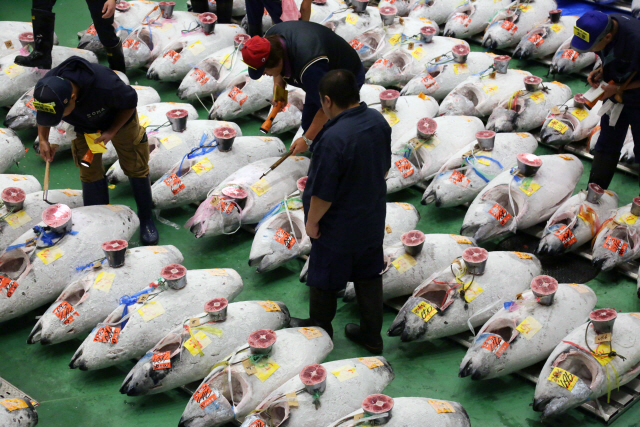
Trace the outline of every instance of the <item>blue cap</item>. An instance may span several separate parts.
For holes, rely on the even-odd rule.
[[[574,35],[571,41],[571,48],[576,51],[582,53],[590,51],[594,45],[601,41],[610,31],[612,23],[609,16],[599,11],[594,10],[586,13],[578,19],[574,28]]]
[[[56,126],[62,119],[64,110],[70,100],[73,89],[71,82],[59,76],[53,76],[40,79],[36,85],[34,91],[33,105],[37,112],[36,117],[37,124],[41,126],[50,127]]]

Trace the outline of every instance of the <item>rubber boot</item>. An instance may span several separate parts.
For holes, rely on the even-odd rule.
[[[89,183],[82,182],[83,198],[83,202],[84,206],[103,205],[109,204],[108,184],[106,178],[104,178],[98,181]]]
[[[225,24],[229,24],[232,23],[233,0],[217,0],[217,7],[216,12],[217,18],[217,22]]]
[[[361,345],[373,354],[381,354],[383,350],[383,343],[381,333],[383,321],[383,305],[382,278],[379,277],[375,279],[363,281],[355,281],[354,284],[358,304],[360,312],[360,325],[350,323],[345,326],[345,334],[348,339]]]
[[[126,71],[124,53],[123,55],[122,41],[119,41],[117,45],[113,47],[108,48],[104,47],[107,53],[107,57],[108,63],[110,68],[115,71],[119,71],[125,73]]]
[[[153,206],[150,182],[148,176],[144,178],[129,178],[130,183],[132,188],[137,207],[140,224],[140,240],[142,245],[147,246],[157,245],[159,239],[159,235],[153,219],[152,205]]]
[[[333,340],[333,332],[332,321],[335,316],[337,308],[337,292],[325,290],[309,286],[310,298],[309,310],[310,318],[307,319],[291,318],[289,327],[306,327],[315,326],[323,328]]]
[[[617,167],[618,161],[620,156],[619,153],[607,153],[595,151],[588,183],[594,183],[607,190],[612,180]]]
[[[38,9],[32,9],[32,21],[34,37],[34,50],[27,56],[16,56],[14,60],[16,64],[27,67],[37,67],[43,69],[51,69],[52,63],[51,51],[53,46],[54,35],[55,17],[54,13]]]
[[[209,12],[209,7],[208,0],[191,0],[191,11],[195,13],[200,13]]]
[[[248,24],[248,33],[250,37],[259,36],[263,36],[262,27],[262,23],[261,23],[257,25],[252,24]]]

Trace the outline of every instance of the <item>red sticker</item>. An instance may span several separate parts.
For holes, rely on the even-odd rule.
[[[53,314],[55,314],[61,321],[62,319],[63,324],[69,324],[75,320],[74,316],[78,316],[79,314],[68,302],[64,301],[53,310]]]
[[[482,344],[481,348],[485,349],[493,353],[499,358],[509,346],[508,342],[504,341],[501,337],[493,335],[487,338]]]
[[[468,15],[464,14],[459,14],[455,16],[454,19],[455,20],[459,21],[464,27],[468,27],[471,22],[471,18]]]
[[[229,92],[228,96],[235,101],[239,103],[239,105],[243,105],[243,103],[247,100],[248,96],[248,95],[244,94],[239,88],[234,86],[234,88]]]
[[[152,356],[152,367],[154,371],[156,370],[169,369],[171,368],[170,351],[166,351],[164,352],[154,353]]]
[[[439,87],[436,80],[429,74],[428,74],[424,77],[423,77],[421,81],[424,85],[426,89],[431,89],[435,90]]]
[[[91,24],[87,31],[88,34],[93,35],[97,35],[97,33],[94,24]]]
[[[509,21],[503,21],[501,28],[502,28],[514,35],[518,28],[513,22]]]
[[[103,326],[97,331],[93,341],[96,342],[108,343],[113,344],[117,344],[121,328],[119,327]]]
[[[264,427],[267,425],[261,420],[255,420],[248,426],[251,427]]]
[[[204,383],[196,391],[193,396],[194,399],[200,406],[203,409],[217,399],[217,396],[213,393],[208,384]]]
[[[0,291],[6,289],[7,289],[7,298],[10,298],[13,294],[18,286],[18,283],[10,279],[3,276],[0,276]]]
[[[193,77],[195,81],[202,85],[206,84],[209,80],[209,79],[210,78],[206,77],[205,72],[197,68],[194,68],[192,74],[191,72],[191,77]]]
[[[297,241],[296,240],[292,235],[281,228],[279,228],[276,232],[274,236],[274,240],[284,245],[287,249],[291,249],[295,243]]]
[[[449,181],[459,186],[465,187],[465,188],[469,185],[470,181],[471,180],[458,171],[454,170],[449,178]]]
[[[179,177],[175,174],[172,174],[172,175],[165,179],[164,182],[167,186],[169,186],[171,190],[174,195],[177,194],[185,188],[185,186],[181,181]]]
[[[575,62],[577,59],[579,55],[579,53],[571,49],[566,49],[568,50],[564,50],[561,56],[561,59],[569,59],[573,62]]]
[[[509,343],[505,341],[496,349],[496,350],[494,354],[499,358],[509,346]]]
[[[363,43],[355,39],[354,39],[349,42],[350,46],[356,50],[357,51],[361,49],[364,45]]]
[[[545,40],[544,40],[542,36],[538,34],[535,34],[530,37],[527,40],[534,44],[537,48],[538,47],[543,44]]]
[[[34,105],[33,107],[33,102],[34,98],[33,97],[27,102],[26,106],[30,109],[34,111],[36,111]]]
[[[383,59],[381,58],[374,63],[371,68],[389,68],[392,66],[392,62],[386,59]]]
[[[628,244],[618,239],[611,236],[608,236],[605,241],[603,247],[617,253],[622,257],[628,248]]]
[[[138,50],[139,45],[139,41],[134,41],[133,39],[129,38],[123,42],[123,48],[128,48],[134,50]]]
[[[512,217],[507,211],[507,210],[497,203],[487,212],[493,216],[499,221],[501,225],[506,225],[508,222]]]
[[[163,58],[166,58],[168,55],[173,64],[175,64],[177,61],[181,56],[182,55],[173,50],[168,50],[163,56]]]
[[[410,176],[414,173],[414,169],[410,162],[405,158],[401,158],[401,159],[395,162],[395,164],[399,170],[402,174],[404,178],[406,178]]]
[[[560,239],[566,249],[567,248],[574,244],[577,240],[570,229],[564,225],[554,232],[555,236]]]
[[[215,206],[215,210],[216,209],[227,214],[228,216],[233,210],[234,205],[235,204],[230,201],[226,201],[222,199],[221,198]]]

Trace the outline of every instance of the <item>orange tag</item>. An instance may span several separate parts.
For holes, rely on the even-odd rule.
[[[350,46],[356,50],[357,51],[361,49],[364,45],[363,43],[355,39],[354,39],[349,42]]]
[[[242,104],[247,100],[248,96],[248,95],[244,94],[239,88],[234,86],[234,88],[229,92],[228,96],[235,101],[240,105],[244,105]]]
[[[566,249],[578,241],[569,228],[564,225],[554,232],[554,235],[560,239]]]
[[[272,301],[266,300],[267,301],[262,301],[258,302],[265,310],[266,312],[281,311],[281,310],[278,304]]]
[[[195,81],[201,85],[202,85],[206,84],[209,80],[208,76],[207,78],[205,72],[195,67],[190,75]]]
[[[119,338],[119,334],[122,329],[118,327],[104,326],[97,331],[93,341],[96,342],[108,343],[113,344],[117,344]]]
[[[172,175],[165,179],[164,182],[171,190],[174,195],[177,194],[185,188],[185,186],[181,181],[179,177],[175,174],[172,174]]]
[[[163,58],[165,58],[169,57],[168,61],[169,60],[174,64],[176,63],[179,58],[180,60],[181,55],[175,51],[173,50],[168,50],[163,56]]]
[[[371,68],[375,68],[373,69],[380,68],[389,68],[392,66],[392,62],[386,59],[383,59],[381,58],[374,63]]]
[[[222,199],[220,199],[218,203],[215,207],[218,210],[225,213],[225,214],[229,215],[232,213],[234,205],[231,201],[226,201]]]
[[[171,369],[170,351],[166,351],[164,352],[154,353],[152,356],[152,366],[154,371],[156,370]]]
[[[291,249],[296,242],[296,240],[292,235],[281,228],[279,228],[276,232],[274,236],[274,240],[284,245],[287,249]]]
[[[487,212],[490,214],[494,217],[499,221],[501,225],[506,225],[512,217],[507,211],[507,210],[497,203]]]
[[[621,241],[621,240],[611,236],[608,236],[603,244],[603,248],[608,249],[619,254],[620,256],[624,255],[628,247],[627,243]]]
[[[509,346],[509,343],[505,341],[500,337],[496,336],[489,336],[484,342],[481,347],[495,354],[499,358]]]
[[[216,396],[208,385],[208,384],[204,383],[196,391],[193,396],[194,399],[200,406],[203,409],[216,400],[217,400],[217,396]]]
[[[64,301],[53,310],[53,314],[57,316],[64,324],[69,324],[75,320],[74,316],[78,316],[79,314],[68,302]]]
[[[317,338],[323,336],[322,332],[318,329],[309,327],[304,327],[297,330],[304,335],[307,339],[312,339]]]
[[[447,402],[443,401],[432,400],[428,400],[428,403],[435,409],[437,413],[455,413],[455,409]]]
[[[254,421],[248,426],[251,427],[266,427],[266,424],[261,420],[258,419]]]
[[[91,24],[87,31],[86,30],[87,34],[93,35],[97,35],[97,32],[95,28],[94,24]]]
[[[518,28],[513,22],[509,21],[503,21],[501,27],[513,35],[517,30]]]
[[[395,162],[395,164],[399,170],[402,174],[404,178],[406,178],[410,176],[414,173],[414,169],[410,162],[405,158],[401,158],[401,159]]]
[[[431,92],[436,91],[439,87],[439,86],[436,80],[429,74],[426,75],[426,76],[421,79],[421,81],[424,85],[427,90]]]
[[[358,358],[358,360],[370,369],[372,369],[383,366],[384,365],[382,361],[375,357],[365,357],[363,358]]]
[[[0,291],[7,289],[7,298],[10,298],[13,294],[18,286],[18,283],[10,279],[3,276],[0,276]]]
[[[564,50],[561,56],[561,59],[569,59],[573,62],[575,62],[577,59],[579,55],[579,53],[573,50],[569,49],[565,50]]]
[[[122,43],[123,48],[128,48],[134,50],[138,50],[139,46],[139,41],[134,41],[133,39],[129,38]]]
[[[26,106],[30,109],[34,111],[36,111],[34,105],[33,107],[33,102],[34,98],[33,97],[27,102]]]
[[[455,184],[462,187],[466,187],[470,184],[470,179],[458,171],[454,170],[448,180]]]
[[[535,45],[534,46],[538,47],[543,44],[545,40],[539,34],[535,34],[530,37],[527,40],[533,43]]]

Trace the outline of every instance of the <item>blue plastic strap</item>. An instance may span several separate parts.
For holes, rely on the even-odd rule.
[[[258,223],[256,226],[256,230],[259,228],[262,223],[272,216],[284,205],[284,201],[282,201],[273,208],[263,216],[263,217]]]
[[[476,168],[475,165],[470,162],[469,163],[469,158],[468,156],[467,161],[467,162],[477,175],[487,183],[491,181],[489,179]],[[500,168],[500,169],[504,169],[500,162],[490,157],[486,156],[474,156],[474,158],[479,159],[485,159],[493,162],[497,164]]]
[[[127,295],[122,296],[119,300],[119,304],[124,306],[122,317],[123,319],[128,313],[128,307],[132,305],[136,304],[140,296],[147,294],[157,288],[154,287],[149,287],[131,296]],[[121,328],[125,327],[129,319],[122,321]]]
[[[77,267],[76,270],[77,271],[81,272],[87,269],[87,268],[91,268],[95,263],[96,262],[92,262],[90,263],[80,267]],[[102,264],[106,261],[106,258],[105,258],[99,262]]]
[[[183,163],[186,158],[190,159],[207,154],[211,152],[217,148],[217,144],[215,145],[211,145],[215,142],[218,143],[215,137],[210,141],[206,144],[206,139],[207,135],[205,131],[202,136],[199,145],[194,149],[184,156],[180,162],[180,164],[176,174],[179,177],[181,177],[181,170]]]

